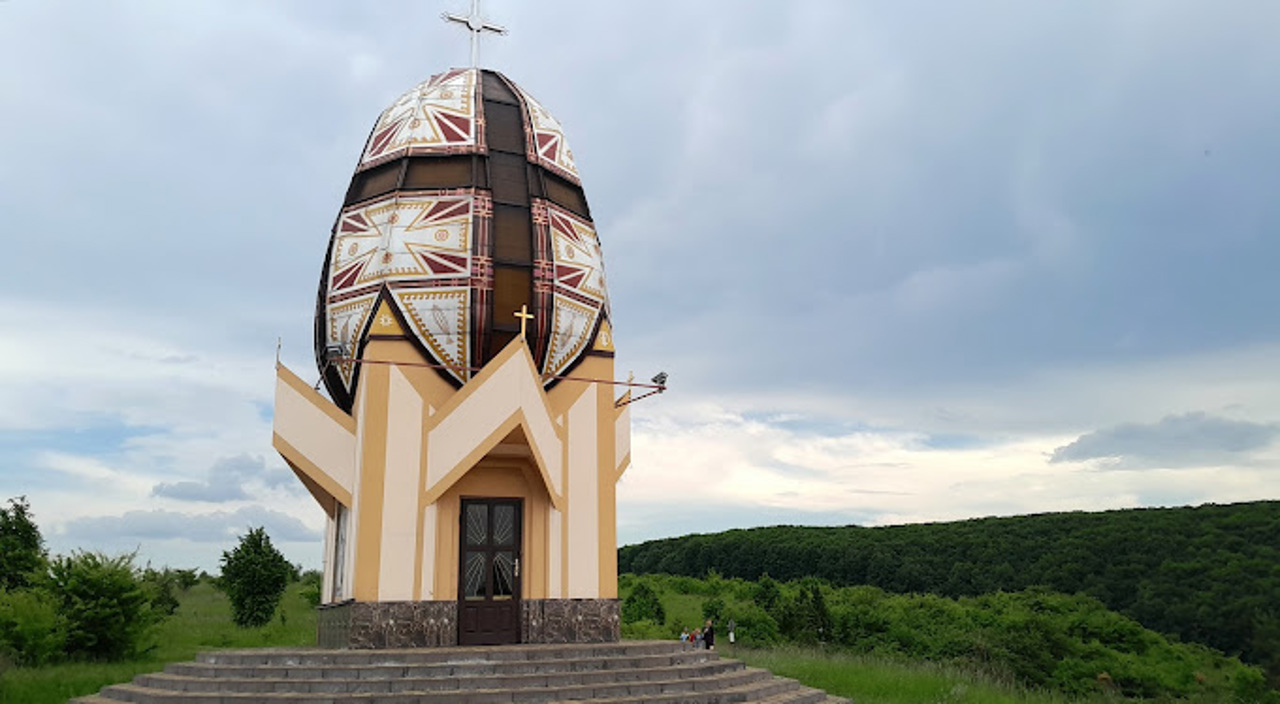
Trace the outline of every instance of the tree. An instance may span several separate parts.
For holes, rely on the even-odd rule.
[[[633,623],[640,620],[648,620],[660,625],[665,623],[665,611],[658,593],[650,584],[648,580],[639,580],[623,603],[621,609],[621,615],[623,623]]]
[[[0,589],[9,590],[31,586],[33,578],[45,564],[46,554],[41,535],[31,516],[29,504],[24,496],[8,499],[9,508],[0,508]]]
[[[760,577],[753,596],[753,601],[764,610],[771,613],[774,611],[781,597],[781,591],[778,583],[769,576],[767,572]]]
[[[784,616],[780,625],[788,636],[800,643],[818,643],[827,642],[833,634],[833,622],[818,579],[806,578],[799,586],[799,590],[794,599],[787,600],[782,609]]]
[[[272,618],[287,586],[293,567],[272,544],[263,527],[252,529],[243,536],[235,549],[224,552],[221,561],[222,572],[219,584],[230,600],[235,623],[242,627],[257,627],[267,624]]]

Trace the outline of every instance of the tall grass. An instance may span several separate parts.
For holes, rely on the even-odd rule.
[[[287,590],[275,620],[262,628],[240,629],[232,623],[228,599],[207,583],[200,583],[179,596],[180,605],[176,613],[157,627],[152,637],[153,646],[138,660],[114,663],[71,663],[35,668],[15,668],[0,672],[0,704],[62,704],[72,697],[95,693],[106,685],[128,681],[138,674],[161,670],[167,663],[189,661],[201,650],[230,648],[315,646],[316,628],[315,610],[300,595],[301,585],[293,584]]]
[[[731,646],[719,648],[721,655],[739,659],[752,666],[767,669],[777,675],[796,679],[808,686],[863,704],[1061,704],[1074,701],[1105,701],[1101,696],[1088,700],[1073,700],[1057,693],[1028,690],[1002,679],[952,666],[923,662],[905,662],[873,657],[794,647],[735,650]]]

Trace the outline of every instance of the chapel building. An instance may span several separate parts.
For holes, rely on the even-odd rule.
[[[330,237],[320,282],[315,317],[316,360],[327,397],[281,364],[277,369],[273,444],[327,515],[319,645],[327,647],[401,647],[528,642],[593,642],[618,640],[615,486],[630,462],[629,397],[614,386],[614,346],[602,253],[573,155],[557,120],[522,88],[500,73],[472,68],[446,71],[412,88],[382,112],[368,137]]]

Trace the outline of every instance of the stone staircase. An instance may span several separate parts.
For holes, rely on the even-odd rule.
[[[684,650],[680,643],[631,641],[607,644],[529,645],[391,650],[258,649],[200,653],[195,662],[168,665],[164,672],[137,676],[132,683],[108,686],[98,694],[71,700],[80,704],[135,702],[146,704],[238,704],[247,702],[325,704],[352,702],[370,704],[540,702],[583,701],[637,704],[642,702],[704,704],[759,702],[767,704],[834,704],[848,701],[824,693],[704,650]]]

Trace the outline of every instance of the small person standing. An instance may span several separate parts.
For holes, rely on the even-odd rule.
[[[684,627],[680,636],[680,640],[682,644],[682,650],[687,650],[689,646],[690,634],[688,628]]]
[[[709,650],[714,650],[714,646],[715,636],[713,623],[711,619],[707,619],[702,632],[702,637],[706,647]]]
[[[694,645],[695,649],[701,649],[704,647],[703,634],[700,629],[695,629],[693,632]]]

